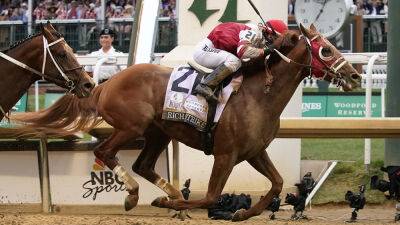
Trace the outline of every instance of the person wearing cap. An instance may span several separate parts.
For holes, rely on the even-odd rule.
[[[110,57],[114,57],[118,56],[123,55],[121,52],[117,52],[113,47],[112,45],[114,38],[115,34],[113,30],[109,28],[106,28],[101,31],[100,36],[100,40],[101,49],[100,49],[89,54],[91,56],[97,56],[99,60],[100,59]],[[120,71],[121,71],[121,67],[119,65],[111,64],[106,62],[100,67],[99,74],[95,74],[95,77],[93,77],[93,73],[94,66],[85,66],[85,71],[89,73],[94,79],[95,83],[98,84],[104,82]]]
[[[199,94],[205,97],[207,101],[212,100],[217,101],[217,97],[214,95],[214,91],[218,84],[231,74],[237,71],[241,66],[243,61],[264,57],[270,54],[275,48],[271,45],[266,45],[265,37],[281,34],[288,30],[287,25],[281,20],[268,20],[265,25],[255,25],[230,22],[217,25],[206,38],[197,45],[193,56],[194,60],[199,64],[210,69],[214,69],[213,72],[203,79],[195,88],[195,93]]]

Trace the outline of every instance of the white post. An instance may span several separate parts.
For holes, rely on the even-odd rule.
[[[39,81],[36,81],[35,84],[35,111],[39,111]]]
[[[28,22],[27,20],[28,25],[27,30],[28,28],[28,33],[29,35],[32,34],[32,20],[33,4],[33,0],[28,0],[28,11],[27,16]]]
[[[376,54],[369,59],[367,67],[366,86],[366,98],[365,111],[365,115],[366,119],[371,117],[371,113],[372,85],[372,69],[375,62],[379,57],[379,56],[380,55]],[[364,154],[364,161],[366,172],[370,171],[369,170],[369,166],[371,161],[371,139],[367,138],[369,139],[365,139]]]
[[[313,189],[306,199],[306,201],[305,205],[309,204],[310,202],[310,208],[311,206],[311,200],[316,193],[322,185],[324,182],[328,177],[337,164],[337,161],[332,161],[328,168]]]
[[[101,0],[101,20],[102,18],[101,25],[101,29],[104,29],[105,28],[106,16],[106,2],[105,0]]]
[[[386,85],[384,85],[383,87],[382,85],[381,92],[381,117],[384,118],[385,116],[385,91]]]

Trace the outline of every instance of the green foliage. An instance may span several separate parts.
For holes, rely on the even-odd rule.
[[[321,160],[339,160],[339,162],[328,178],[316,194],[312,201],[313,204],[340,203],[345,201],[344,197],[345,193],[349,190],[357,192],[359,185],[366,184],[367,189],[365,193],[367,199],[367,203],[382,203],[387,201],[384,196],[383,193],[376,190],[371,190],[369,186],[370,178],[373,175],[379,175],[382,179],[383,173],[379,168],[384,165],[384,139],[372,139],[371,156],[371,164],[369,169],[369,173],[366,172],[364,164],[364,139],[302,139],[302,159]]]
[[[35,111],[35,95],[28,95],[28,100],[27,111],[30,112]],[[45,99],[43,94],[39,95],[39,109],[43,109],[44,107],[44,105]]]

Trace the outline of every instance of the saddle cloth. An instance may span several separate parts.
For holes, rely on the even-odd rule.
[[[200,131],[206,131],[208,108],[208,104],[204,97],[192,94],[192,90],[200,83],[204,75],[201,74],[191,67],[187,66],[179,66],[174,68],[173,72],[171,74],[166,91],[165,100],[163,110],[162,119],[167,120],[183,122],[193,126]],[[227,86],[225,86],[219,94],[219,102],[217,106],[215,115],[214,122],[217,123],[232,93],[237,91],[239,89],[243,79],[242,75],[238,76],[235,76]]]

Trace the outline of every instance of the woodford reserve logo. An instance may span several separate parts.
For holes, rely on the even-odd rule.
[[[199,21],[201,25],[207,20],[210,16],[219,11],[219,9],[207,9],[207,0],[194,0],[192,4],[188,10],[195,14]],[[248,20],[238,20],[237,16],[238,18],[237,11],[238,13],[237,6],[238,8],[237,0],[228,0],[228,2],[224,12],[220,19],[217,21],[222,22],[239,22],[246,23],[250,21]]]
[[[82,197],[85,198],[89,198],[91,197],[94,202],[100,193],[117,192],[121,192],[126,190],[123,182],[111,171],[105,170],[105,166],[103,162],[96,158],[91,171],[90,176],[90,180],[86,181],[82,186],[85,191]]]

